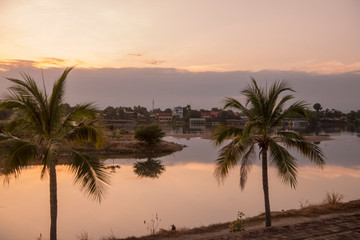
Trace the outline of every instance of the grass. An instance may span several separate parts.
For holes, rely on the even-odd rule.
[[[341,201],[343,197],[340,197],[343,195],[336,193],[328,193],[323,203],[319,204],[305,204],[308,205],[298,209],[291,209],[286,211],[282,211],[272,212],[271,215],[273,220],[283,218],[310,217],[315,217],[320,215],[341,212],[350,212],[356,210],[360,210],[360,199],[343,203]],[[181,236],[186,237],[187,235],[208,233],[213,232],[224,230],[229,230],[229,225],[233,222],[226,222],[228,223],[211,224],[213,225],[199,227],[191,229],[184,228],[175,231],[160,229],[156,234],[140,237],[116,238],[104,238],[104,240],[152,240],[164,238],[169,237],[174,237]],[[265,221],[265,213],[252,217],[244,219],[245,227],[251,225],[262,223]]]

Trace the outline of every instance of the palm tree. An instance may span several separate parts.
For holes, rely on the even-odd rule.
[[[33,78],[26,74],[22,74],[23,80],[8,78],[13,84],[3,96],[0,105],[0,109],[12,109],[16,116],[9,122],[4,131],[6,135],[2,141],[1,146],[2,153],[7,153],[0,160],[0,175],[8,182],[12,176],[18,177],[23,169],[34,164],[42,164],[41,178],[48,173],[50,185],[50,213],[51,217],[50,240],[56,240],[57,236],[57,188],[56,165],[60,164],[60,160],[66,159],[68,168],[74,175],[75,181],[86,194],[100,202],[109,183],[109,176],[102,163],[95,159],[81,153],[75,148],[90,143],[99,148],[103,142],[102,130],[97,122],[97,113],[95,107],[91,104],[80,104],[71,109],[70,113],[66,114],[64,100],[65,85],[68,74],[72,68],[67,68],[53,86],[52,93],[49,97],[46,90],[40,90]]]
[[[285,104],[294,97],[290,94],[280,97],[281,94],[287,91],[294,92],[286,81],[276,82],[270,87],[269,91],[259,87],[255,79],[251,77],[252,83],[240,92],[246,99],[244,105],[234,98],[226,98],[224,109],[232,108],[241,112],[247,119],[245,126],[241,128],[229,126],[221,126],[217,129],[212,138],[216,145],[221,145],[226,139],[233,139],[219,151],[219,153],[214,174],[218,181],[223,181],[228,174],[230,169],[236,166],[240,160],[240,186],[242,191],[244,189],[248,174],[253,163],[256,158],[255,149],[257,144],[259,151],[259,158],[261,154],[262,166],[262,178],[265,204],[266,226],[271,226],[270,204],[269,200],[268,181],[268,152],[271,161],[275,166],[280,178],[294,188],[296,187],[297,165],[296,159],[290,154],[286,148],[292,148],[297,150],[304,156],[320,167],[324,166],[324,155],[321,149],[314,144],[306,141],[306,139],[297,133],[292,131],[278,131],[279,127],[288,116],[295,114],[306,117],[305,110],[306,103],[303,101],[297,101],[293,103],[286,109],[284,109]]]

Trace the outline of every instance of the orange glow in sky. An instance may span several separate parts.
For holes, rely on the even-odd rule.
[[[220,1],[202,0],[196,1],[190,0],[178,1],[156,0],[90,1],[86,0],[72,1],[68,0],[58,1],[28,0],[9,1],[0,1],[0,65],[10,63],[15,60],[26,60],[35,62],[34,66],[45,67],[76,65],[83,68],[97,68],[110,67],[115,68],[130,67],[145,68],[150,67],[175,68],[193,71],[223,71],[246,70],[256,71],[264,69],[285,70],[294,70],[327,73],[336,73],[356,70],[360,70],[360,2],[353,0],[336,1],[332,0],[324,1],[320,0],[290,1],[285,0],[263,1],[246,1],[232,0]]]

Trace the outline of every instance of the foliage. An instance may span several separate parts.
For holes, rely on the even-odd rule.
[[[154,235],[156,232],[158,228],[159,224],[161,221],[160,217],[159,219],[157,212],[154,219],[153,217],[148,223],[145,219],[143,223],[147,225],[147,229],[151,235]]]
[[[231,233],[232,232],[237,232],[244,231],[245,229],[244,227],[245,223],[243,218],[244,214],[243,212],[239,211],[238,210],[238,215],[237,220],[236,220],[232,223],[231,223],[229,227]]]
[[[259,147],[262,164],[262,169],[263,187],[265,202],[266,226],[271,226],[270,208],[268,186],[268,151],[269,153],[269,159],[276,168],[279,176],[284,182],[295,188],[297,181],[297,163],[296,158],[291,155],[287,148],[291,148],[295,149],[304,156],[320,167],[324,165],[324,156],[321,149],[314,144],[306,141],[304,137],[297,133],[292,131],[278,131],[279,127],[288,116],[295,113],[306,117],[305,107],[306,103],[303,101],[296,101],[284,109],[285,105],[294,98],[292,94],[287,94],[281,97],[279,96],[287,92],[294,92],[287,81],[276,82],[270,87],[268,91],[263,88],[259,87],[255,79],[251,78],[253,82],[240,92],[245,98],[245,106],[233,98],[226,98],[224,109],[232,108],[241,112],[241,114],[247,117],[247,121],[244,127],[240,128],[231,126],[219,126],[212,138],[216,145],[220,145],[230,138],[230,142],[220,149],[214,174],[218,181],[223,181],[228,175],[230,169],[236,166],[240,160],[240,188],[244,189],[248,174],[256,157],[255,149],[257,145]]]
[[[51,219],[50,240],[56,239],[57,203],[56,168],[61,156],[68,161],[68,170],[73,173],[75,181],[86,194],[99,201],[103,198],[104,193],[109,183],[109,176],[103,164],[97,159],[84,155],[76,150],[77,146],[92,144],[98,148],[102,146],[103,142],[102,128],[98,123],[97,111],[92,104],[79,104],[72,108],[69,114],[65,114],[69,109],[64,102],[65,86],[68,74],[72,68],[67,68],[54,84],[51,95],[39,89],[34,79],[26,74],[22,74],[23,80],[8,78],[13,84],[3,96],[3,100],[0,104],[0,109],[6,109],[14,111],[14,116],[2,130],[7,134],[0,144],[1,152],[6,154],[0,160],[0,177],[4,177],[4,181],[8,182],[12,176],[18,177],[24,168],[33,164],[42,164],[41,178],[48,173],[50,182],[50,199]]]
[[[316,102],[313,106],[313,107],[316,111],[317,112],[318,112],[323,109],[322,108],[321,104],[317,103]]]
[[[326,199],[325,197],[324,203],[331,204],[337,204],[341,203],[344,197],[344,195],[339,193],[331,192],[332,193],[328,192],[326,194]]]
[[[138,127],[135,131],[135,139],[146,143],[150,146],[153,146],[159,143],[165,135],[165,132],[161,129],[159,125],[155,124],[152,124],[148,125],[142,125]]]

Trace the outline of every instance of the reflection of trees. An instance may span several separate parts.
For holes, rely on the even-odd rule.
[[[162,162],[162,161],[158,159],[154,159],[150,157],[146,160],[147,161],[141,162],[137,161],[134,165],[133,167],[134,169],[134,173],[138,175],[140,178],[144,177],[155,178],[159,178],[160,175],[165,171],[165,167]]]
[[[107,169],[110,169],[111,174],[112,173],[116,173],[116,168],[120,169],[121,168],[120,165],[115,164],[114,161],[113,159],[113,164],[109,166],[104,167]]]

